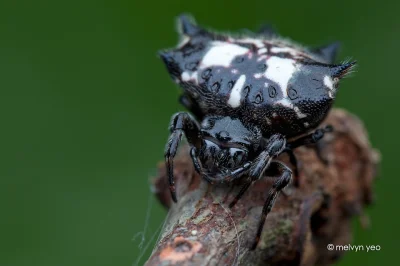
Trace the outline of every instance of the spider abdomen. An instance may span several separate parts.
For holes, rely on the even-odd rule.
[[[265,137],[278,133],[290,137],[301,135],[317,127],[326,116],[335,98],[339,79],[351,69],[354,63],[335,65],[329,64],[336,52],[328,49],[307,49],[278,38],[272,38],[261,35],[241,37],[232,37],[227,35],[212,33],[191,24],[184,19],[181,21],[183,40],[176,49],[164,51],[161,55],[172,77],[183,89],[183,94],[186,99],[185,105],[200,119],[208,115],[216,115],[237,117],[245,124],[251,124],[260,127]]]

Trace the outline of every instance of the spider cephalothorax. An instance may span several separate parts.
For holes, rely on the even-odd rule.
[[[191,154],[196,171],[209,181],[216,182],[227,182],[247,176],[244,186],[230,206],[233,206],[253,181],[259,179],[268,168],[275,168],[281,173],[270,193],[265,205],[257,236],[258,240],[266,216],[270,210],[277,195],[291,181],[292,171],[286,166],[273,159],[283,152],[288,152],[292,163],[297,164],[292,150],[299,146],[317,142],[330,128],[318,129],[306,136],[306,134],[318,127],[329,111],[334,101],[340,79],[352,70],[355,63],[332,64],[338,47],[337,43],[318,49],[306,49],[278,38],[269,30],[247,36],[233,37],[204,30],[193,23],[186,16],[181,16],[179,22],[182,39],[177,48],[160,52],[160,54],[171,76],[184,90],[179,101],[194,114],[195,118],[187,113],[179,113],[173,116],[170,127],[171,135],[167,145],[165,154],[172,198],[176,202],[176,195],[173,174],[173,161],[181,136],[185,135],[191,147]]]

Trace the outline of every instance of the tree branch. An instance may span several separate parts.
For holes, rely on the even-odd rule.
[[[342,110],[333,110],[324,124],[334,125],[334,133],[326,135],[320,144],[327,163],[317,156],[315,148],[309,147],[298,148],[295,153],[300,163],[299,187],[289,186],[278,198],[273,210],[267,217],[260,243],[255,251],[248,250],[254,240],[257,224],[266,195],[272,184],[272,178],[264,178],[256,182],[231,211],[227,206],[237,192],[240,186],[228,184],[218,185],[210,185],[195,173],[186,145],[175,159],[175,174],[178,193],[178,204],[172,204],[170,197],[164,164],[159,165],[159,175],[154,182],[156,194],[161,203],[170,209],[161,237],[146,265],[324,265],[330,265],[342,255],[342,251],[330,251],[326,248],[328,244],[349,244],[351,240],[351,218],[357,215],[364,218],[363,209],[373,201],[372,184],[375,177],[380,154],[371,148],[363,125],[357,118]],[[290,165],[286,155],[282,155],[279,159]]]

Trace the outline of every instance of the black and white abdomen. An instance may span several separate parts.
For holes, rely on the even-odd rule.
[[[190,103],[185,105],[196,109],[197,116],[214,115],[230,116],[240,118],[243,123],[253,124],[260,126],[265,136],[275,133],[280,133],[288,137],[297,136],[315,128],[327,114],[335,97],[339,79],[351,69],[354,63],[334,65],[324,63],[318,55],[280,40],[272,40],[248,38],[240,38],[236,39],[225,35],[214,35],[205,31],[196,29],[194,33],[180,44],[177,49],[165,51],[161,55],[172,77],[183,89],[183,94]]]
[[[334,81],[329,72],[323,66],[316,64],[302,64],[286,49],[271,46],[263,43],[237,44],[231,44],[222,45],[218,41],[218,45],[207,50],[196,68],[192,71],[188,70],[182,72],[180,81],[184,84],[185,91],[198,102],[205,113],[211,113],[221,115],[231,115],[245,117],[247,122],[257,124],[261,126],[266,135],[273,133],[281,133],[288,136],[307,131],[318,125],[329,109],[335,93]],[[286,51],[286,54],[275,54],[281,51]],[[318,111],[314,112],[314,107],[318,107]]]

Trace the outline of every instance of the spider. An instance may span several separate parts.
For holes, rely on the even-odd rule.
[[[281,154],[287,152],[294,167],[294,174],[298,176],[297,161],[292,149],[305,145],[317,143],[326,133],[332,131],[332,127],[318,128],[333,104],[340,80],[354,68],[356,62],[347,62],[340,64],[333,64],[339,45],[335,43],[316,49],[307,49],[282,39],[269,27],[265,27],[259,32],[234,37],[229,35],[214,33],[201,28],[185,15],[180,15],[178,22],[181,40],[176,48],[160,52],[160,56],[164,62],[171,77],[183,90],[180,101],[193,115],[186,112],[180,112],[172,116],[169,128],[170,134],[165,150],[165,156],[169,187],[173,201],[177,202],[176,191],[173,172],[173,161],[182,137],[185,136],[190,146],[190,154],[195,170],[204,178],[212,183],[232,182],[241,179],[243,183],[240,191],[229,205],[231,209],[243,195],[253,182],[261,178],[266,170],[275,169],[279,174],[268,193],[261,215],[254,243],[252,249],[257,247],[267,215],[271,210],[278,195],[292,180],[292,171],[289,167],[274,159]]]

